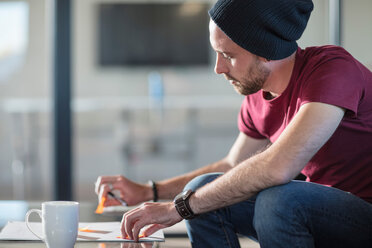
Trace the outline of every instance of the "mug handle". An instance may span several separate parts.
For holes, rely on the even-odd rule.
[[[31,228],[29,224],[29,215],[30,217],[31,213],[36,212],[42,220],[42,211],[38,209],[32,209],[30,210],[26,213],[25,220],[27,228],[37,237],[43,241],[44,241],[44,238],[43,238],[34,232]]]

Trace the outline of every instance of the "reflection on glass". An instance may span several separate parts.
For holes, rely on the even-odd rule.
[[[123,243],[100,243],[98,244],[98,248],[135,248],[149,248],[158,247],[157,245],[152,242],[132,243],[134,242],[125,242]]]
[[[0,39],[0,82],[4,81],[7,78],[22,65],[27,45],[28,39],[28,3],[21,1],[13,2],[0,2],[0,28],[1,32]]]

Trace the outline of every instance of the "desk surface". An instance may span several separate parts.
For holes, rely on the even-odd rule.
[[[74,247],[75,248],[130,248],[155,248],[160,247],[158,248],[165,247],[163,248],[170,247],[170,246],[165,245],[165,241],[162,246],[162,243],[153,242],[155,243],[150,242],[146,243],[124,243],[108,242],[104,243],[92,242],[77,242]],[[44,243],[35,241],[33,242],[28,242],[8,241],[0,241],[0,248],[45,248],[46,246]]]
[[[165,230],[164,230],[166,237],[165,242],[157,242],[135,243],[107,242],[77,242],[73,248],[140,248],[171,248],[178,247],[180,248],[191,247],[191,246],[187,238],[183,238],[182,246],[178,245],[180,239],[175,237],[185,237],[186,233],[184,222],[180,222],[174,226]],[[117,216],[113,215],[98,215],[94,213],[95,208],[97,203],[93,202],[80,202],[80,222],[89,222],[112,221],[121,221],[121,215]],[[45,244],[40,241],[31,241],[27,242],[23,241],[0,241],[0,248],[37,248],[41,247],[46,248]],[[35,208],[40,209],[41,207],[41,202],[27,202],[27,209],[24,210]],[[37,215],[33,215],[30,219],[32,221],[40,221]],[[25,212],[21,214],[23,219]],[[177,243],[175,247],[175,242]]]
[[[153,242],[143,243],[128,243],[106,242],[77,242],[73,248],[190,248],[191,246],[189,239],[185,237],[167,237],[164,242],[157,242],[151,243]],[[28,242],[14,241],[0,241],[0,248],[46,248],[46,245],[39,241]],[[259,248],[259,246],[252,245],[252,241],[246,240],[240,240],[242,247],[253,248]]]

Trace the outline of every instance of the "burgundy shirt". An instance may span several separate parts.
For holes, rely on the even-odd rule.
[[[341,47],[333,46],[324,46],[320,47],[310,47],[303,50],[298,47],[294,67],[289,84],[281,95],[271,100],[265,100],[263,90],[244,98],[241,109],[238,122],[239,130],[249,136],[257,139],[268,138],[272,143],[276,141],[303,104],[310,102],[321,102],[341,107],[347,110],[345,115],[336,131],[326,143],[313,157],[302,170],[308,181],[334,187],[354,194],[372,203],[372,73]]]

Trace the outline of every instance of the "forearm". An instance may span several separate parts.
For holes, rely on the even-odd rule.
[[[274,173],[269,170],[269,165],[271,163],[264,152],[256,155],[236,166],[223,176],[208,184],[196,191],[196,192],[190,200],[191,209],[197,214],[207,212],[219,208],[231,205],[238,202],[248,199],[264,189],[276,185],[283,183],[278,176],[277,178]]]
[[[302,106],[296,117],[292,120],[290,124],[273,145],[263,152],[249,158],[239,164],[227,173],[201,188],[190,198],[190,204],[191,208],[196,214],[205,212],[237,203],[247,199],[267,188],[286,183],[293,179],[304,167],[308,162],[333,134],[340,122],[344,114],[344,110],[340,108],[330,105],[318,103],[309,103]]]
[[[216,162],[208,165],[201,168],[180,176],[157,182],[157,187],[159,199],[173,199],[176,195],[182,191],[184,187],[189,181],[198,176],[204,174],[214,172],[226,172],[232,168],[231,164],[225,159]]]

